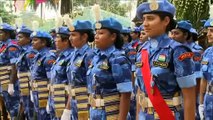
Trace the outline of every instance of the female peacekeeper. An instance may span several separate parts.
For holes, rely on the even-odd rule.
[[[131,72],[131,64],[127,57],[123,54],[121,38],[120,37],[120,32],[122,29],[122,25],[116,20],[112,18],[108,18],[97,22],[95,25],[96,29],[95,42],[97,49],[87,72],[87,77],[88,81],[92,84],[89,89],[89,92],[91,89],[90,100],[90,120],[126,120],[129,109],[130,103],[130,95],[132,91]]]
[[[75,49],[71,57],[69,64],[67,68],[67,74],[70,86],[71,86],[72,90],[70,98],[71,98],[71,104],[69,102],[67,106],[69,106],[65,111],[71,111],[68,109],[71,105],[72,114],[71,119],[74,120],[88,120],[89,115],[88,102],[88,84],[86,77],[86,73],[93,57],[94,56],[93,51],[88,45],[88,42],[93,42],[94,38],[94,33],[92,25],[93,24],[89,21],[77,20],[70,29],[71,33],[70,37],[70,41],[72,45]]]
[[[199,112],[201,120],[203,120],[205,117],[205,120],[212,120],[213,118],[213,112],[212,114],[213,108],[213,52],[212,54],[213,50],[212,44],[213,42],[213,19],[208,19],[204,25],[204,27],[207,27],[207,32],[208,42],[211,46],[204,51],[202,61],[201,63],[202,65],[201,69],[203,74],[203,79],[201,80],[200,93],[200,99]]]
[[[36,31],[31,34],[32,42],[33,49],[37,50],[38,52],[35,56],[32,67],[31,72],[32,79],[31,83],[31,87],[32,91],[31,94],[33,98],[34,106],[37,116],[37,120],[50,120],[50,116],[51,115],[47,114],[46,108],[48,99],[49,92],[48,87],[49,82],[51,78],[51,68],[56,59],[55,54],[49,51],[49,47],[51,46],[51,36],[47,32],[41,31]]]
[[[51,119],[54,120],[60,119],[65,108],[65,103],[68,99],[68,95],[66,93],[66,86],[69,84],[66,72],[68,62],[70,61],[70,56],[73,51],[73,49],[69,41],[70,31],[69,33],[68,27],[59,27],[56,31],[55,43],[56,49],[59,53],[58,57],[55,62],[51,69],[51,75],[50,90],[51,95],[49,98],[50,109]]]
[[[137,115],[139,120],[152,120],[156,119],[169,120],[195,120],[195,88],[196,84],[195,77],[193,73],[193,67],[192,54],[190,49],[175,41],[169,38],[167,34],[168,31],[174,28],[175,24],[173,18],[175,11],[175,7],[170,3],[166,0],[163,1],[158,1],[146,2],[140,5],[137,9],[137,16],[143,20],[144,29],[149,37],[148,41],[144,43],[143,47],[138,51],[141,51],[137,55],[136,65],[137,67],[136,72],[138,84],[139,88],[137,96],[138,103],[139,103],[141,108]],[[181,98],[180,93],[182,92],[183,98],[183,105],[181,102]],[[184,119],[183,116],[182,109],[184,109]]]
[[[17,75],[19,80],[19,84],[21,95],[21,103],[23,104],[24,110],[24,114],[26,119],[28,120],[33,119],[33,104],[31,100],[30,99],[30,85],[29,87],[30,79],[30,68],[32,67],[32,63],[36,53],[36,52],[37,51],[32,48],[30,36],[33,31],[27,27],[26,26],[22,26],[17,32],[17,41],[21,51],[20,54],[20,55],[16,63],[17,69]]]

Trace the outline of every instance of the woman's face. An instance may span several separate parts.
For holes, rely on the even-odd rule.
[[[64,40],[63,42],[61,36],[58,34],[57,33],[55,40],[55,45],[57,50],[62,50],[66,48],[68,43],[68,41]]]
[[[108,29],[98,29],[100,30],[96,30],[95,41],[96,47],[102,50],[104,50],[108,48],[109,47],[114,44],[116,38],[116,34],[114,33],[110,33]]]
[[[45,42],[43,41],[39,38],[36,38],[36,37],[32,39],[32,43],[33,49],[38,50],[40,50],[45,47]]]
[[[8,39],[7,34],[7,33],[2,30],[0,30],[0,41],[6,41]]]
[[[71,32],[69,39],[72,46],[77,48],[81,48],[84,44],[86,44],[85,34],[82,35],[78,32]]]
[[[146,41],[148,39],[148,35],[144,32],[146,31],[141,31],[140,36],[140,40],[142,43]]]
[[[207,33],[208,43],[213,43],[213,27],[208,27],[207,29]]]
[[[185,34],[179,29],[174,29],[172,30],[171,31],[171,35],[170,35],[172,39],[173,39],[178,42],[183,43],[185,43],[187,38],[187,34]]]
[[[17,36],[17,42],[18,40],[17,44],[20,46],[23,46],[29,44],[30,42],[30,37],[28,37],[25,35],[21,33],[20,32]]]
[[[143,17],[143,21],[144,31],[146,32],[147,36],[152,37],[156,37],[161,35],[165,33],[166,32],[166,28],[170,21],[170,18],[169,17],[165,17],[162,21],[159,15],[155,14],[144,14]]]

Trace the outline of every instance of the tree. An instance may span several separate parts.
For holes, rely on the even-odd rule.
[[[15,22],[14,21],[15,15],[11,14],[11,12],[9,11],[7,11],[5,7],[11,7],[11,4],[6,4],[6,2],[4,1],[0,1],[0,17],[2,18],[3,22],[11,24]]]

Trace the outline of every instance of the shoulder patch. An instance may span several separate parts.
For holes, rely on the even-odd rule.
[[[14,51],[19,50],[15,47],[11,47],[10,46],[9,51]]]
[[[47,64],[54,64],[55,60],[53,59],[49,60],[48,59]]]
[[[28,58],[34,58],[35,56],[36,55],[32,53],[28,55]]]
[[[194,54],[193,52],[186,52],[182,54],[177,58],[181,61],[183,61],[183,60],[188,58],[192,58]]]

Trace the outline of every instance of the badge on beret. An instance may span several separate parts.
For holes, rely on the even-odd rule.
[[[154,0],[150,3],[149,8],[150,6],[150,10],[157,10],[159,7],[158,2],[157,4],[156,0]]]
[[[183,60],[188,58],[192,58],[194,54],[192,53],[194,52],[187,52],[182,54],[177,58],[181,61],[183,61]]]
[[[213,26],[213,21],[212,22],[211,20],[210,25]]]
[[[33,32],[32,35],[35,36],[37,35],[37,32]]]
[[[73,26],[69,27],[70,32],[71,31],[74,31],[76,29],[74,28],[76,27]]]
[[[96,30],[97,29],[100,29],[102,27],[101,23],[97,22],[95,25]]]

